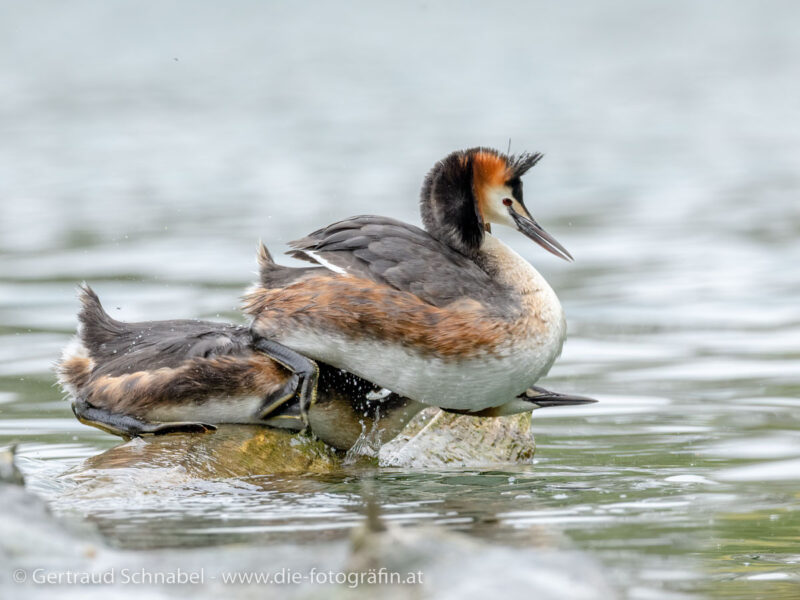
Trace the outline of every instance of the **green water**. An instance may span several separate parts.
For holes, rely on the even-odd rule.
[[[247,3],[227,13],[210,4],[111,8],[92,3],[7,7],[0,23],[0,90],[0,446],[16,443],[28,486],[62,517],[77,517],[96,526],[108,544],[148,556],[160,549],[228,545],[278,560],[287,547],[309,557],[321,543],[340,544],[364,516],[364,480],[370,478],[384,519],[409,528],[434,523],[497,548],[545,545],[565,554],[563,571],[590,565],[623,598],[800,598],[800,117],[796,68],[800,53],[796,4],[752,2],[685,4],[508,4],[503,11],[474,6],[453,26],[454,5],[335,9],[315,4],[313,19],[286,7]],[[541,410],[532,421],[538,446],[534,464],[487,469],[346,471],[340,474],[190,480],[137,492],[136,483],[82,498],[59,474],[116,445],[117,439],[77,423],[54,383],[51,366],[75,330],[76,283],[89,280],[116,317],[129,320],[196,317],[238,321],[237,297],[254,276],[255,243],[261,238],[278,254],[288,241],[340,217],[372,212],[416,222],[416,191],[429,165],[454,148],[481,144],[505,147],[512,136],[512,150],[543,150],[548,156],[526,179],[526,202],[538,220],[576,256],[574,265],[559,262],[509,230],[497,232],[551,280],[568,316],[569,337],[563,355],[542,385],[601,399],[590,408]],[[182,552],[158,554],[165,565]]]

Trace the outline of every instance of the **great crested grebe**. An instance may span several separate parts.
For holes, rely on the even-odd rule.
[[[87,286],[82,289],[78,337],[65,350],[57,367],[59,382],[72,398],[72,409],[79,421],[123,437],[189,432],[210,432],[223,423],[256,424],[298,431],[307,427],[320,439],[337,449],[348,450],[365,432],[382,443],[393,439],[425,405],[381,389],[347,372],[320,363],[318,392],[312,405],[302,412],[298,376],[254,347],[256,341],[247,327],[195,320],[153,321],[129,324],[109,317],[96,294]],[[527,391],[529,401],[520,404],[515,412],[528,411],[538,407],[586,403],[589,399],[558,394],[537,388]],[[475,416],[498,416],[495,410],[486,410]]]
[[[315,263],[316,267],[292,268],[277,265],[263,246],[260,255],[260,282],[246,293],[243,309],[253,317],[251,329],[260,340],[255,346],[280,358],[295,359],[299,375],[310,382],[304,393],[304,405],[312,402],[315,372],[304,360],[312,359],[343,369],[401,395],[429,405],[470,413],[490,409],[506,415],[534,402],[525,392],[548,371],[561,351],[566,333],[565,318],[556,294],[534,267],[490,233],[490,224],[506,225],[517,229],[556,256],[572,261],[571,255],[534,220],[523,202],[521,177],[542,158],[540,153],[508,156],[486,147],[453,152],[434,166],[423,183],[420,207],[425,230],[382,216],[361,216],[339,221],[290,244],[293,256]]]

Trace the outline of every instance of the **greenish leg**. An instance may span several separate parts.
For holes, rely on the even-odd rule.
[[[72,405],[73,412],[80,422],[100,429],[112,434],[126,438],[130,438],[145,435],[164,435],[174,433],[204,433],[211,432],[217,429],[214,425],[198,422],[176,422],[154,423],[142,420],[133,416],[116,413],[93,406],[84,400],[76,399]]]
[[[301,378],[301,384],[299,397],[301,417],[306,425],[308,424],[307,411],[316,403],[319,368],[315,362],[279,343],[263,338],[259,338],[254,343],[254,348],[268,356]]]

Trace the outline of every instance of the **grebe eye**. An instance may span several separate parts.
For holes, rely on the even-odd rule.
[[[503,204],[507,207],[511,207],[513,203],[513,201],[509,198],[504,198],[502,201]]]

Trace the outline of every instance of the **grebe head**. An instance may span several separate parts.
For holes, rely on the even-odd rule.
[[[421,194],[421,211],[423,223],[430,234],[463,254],[472,257],[477,253],[483,241],[485,232],[493,222],[515,228],[556,256],[571,261],[573,256],[535,221],[523,202],[521,177],[543,157],[542,153],[506,155],[492,149],[479,147],[452,153],[436,164],[426,177]]]

